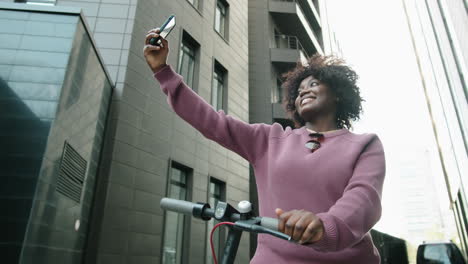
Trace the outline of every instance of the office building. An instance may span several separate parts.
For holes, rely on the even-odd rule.
[[[98,178],[99,162],[104,140],[104,132],[112,91],[112,84],[86,25],[77,8],[56,7],[55,9],[0,3],[0,173],[2,181],[0,189],[0,202],[2,213],[0,217],[0,250],[3,263],[80,263],[86,242],[95,186]]]
[[[439,152],[439,156],[448,195],[450,202],[447,206],[452,209],[456,220],[460,241],[456,241],[463,250],[466,256],[468,245],[467,199],[468,181],[468,164],[467,160],[468,146],[467,142],[468,124],[468,98],[467,81],[468,49],[468,24],[467,5],[466,1],[427,0],[423,1],[404,0],[403,4],[412,38],[413,45],[427,104],[431,117]]]

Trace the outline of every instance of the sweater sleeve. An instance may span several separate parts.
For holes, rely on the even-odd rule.
[[[310,245],[312,247],[320,251],[338,251],[354,245],[359,242],[362,238],[377,222],[380,218],[382,209],[381,206],[381,197],[385,173],[385,160],[383,146],[377,136],[374,136],[364,149],[357,161],[351,178],[341,198],[326,212],[317,214],[323,223],[325,232],[321,240]]]
[[[167,96],[167,101],[171,108],[184,120],[200,132],[207,138],[216,142],[230,150],[235,152],[253,164],[261,155],[267,151],[268,136],[271,125],[263,124],[249,124],[225,114],[223,110],[217,111],[183,82],[183,77],[174,72],[171,66],[167,65],[159,71],[154,74],[155,78],[160,82],[160,86],[162,90]]]

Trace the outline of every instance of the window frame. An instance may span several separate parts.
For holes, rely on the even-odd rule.
[[[198,41],[194,38],[193,38],[191,34],[184,29],[181,29],[178,48],[176,72],[184,77],[184,81],[194,92],[198,93],[199,80],[200,62],[200,52],[201,47]],[[181,56],[183,55],[182,47],[185,41],[188,45],[186,46],[192,46],[194,49],[195,58],[194,61],[193,75],[192,84],[188,83],[184,75],[181,74],[181,69],[182,65],[181,64],[182,60]]]
[[[200,0],[186,0],[187,2],[198,10],[200,6]],[[192,3],[192,1],[197,3],[196,4]]]
[[[221,193],[219,201],[226,201],[227,193],[227,186],[226,182],[221,180],[218,178],[209,175],[207,183],[207,200],[209,204],[211,195],[211,183],[213,182],[217,183],[221,185]],[[206,240],[205,238],[206,243],[205,256],[205,263],[209,264],[213,260],[209,258],[208,251],[211,254],[210,235],[211,230],[209,228],[209,222],[217,220],[213,218],[209,221],[206,222]],[[221,228],[216,231],[219,235],[221,237],[219,245],[218,252],[216,252],[219,261],[220,254],[223,250],[227,236],[226,230],[223,228]],[[216,204],[210,204],[214,209]]]
[[[228,86],[228,82],[229,72],[224,65],[220,63],[217,59],[213,58],[212,67],[211,89],[210,90],[210,103],[215,110],[217,111],[222,109],[225,113],[228,113],[228,90],[229,92]],[[223,88],[222,101],[221,103],[222,107],[220,108],[214,105],[214,92],[215,86],[214,88],[215,80],[215,74],[217,71],[222,74],[223,84]],[[216,103],[219,103],[217,99],[216,98]],[[219,86],[216,86],[217,90]],[[218,95],[218,93],[215,94]]]
[[[185,172],[186,178],[185,182],[186,192],[185,199],[189,201],[192,199],[193,179],[193,169],[178,162],[171,159],[169,159],[166,180],[166,187],[165,196],[170,198],[170,190],[172,182],[172,169],[177,169]],[[180,263],[188,263],[189,257],[190,240],[191,226],[191,218],[186,216],[182,215],[183,219],[183,230]],[[163,213],[163,225],[161,238],[160,259],[160,263],[164,264],[163,259],[164,252],[164,248],[166,236],[165,232],[166,228],[166,217],[167,213],[165,210]]]
[[[275,87],[272,88],[271,93],[271,103],[278,104],[282,104],[283,98],[282,80],[279,77],[276,78]]]
[[[193,9],[194,7],[195,11],[197,11],[200,15],[201,16],[202,16],[203,2],[203,0],[190,0],[186,0]],[[197,3],[196,5],[192,4],[192,2],[190,1],[196,1]]]
[[[213,28],[216,33],[223,39],[228,43],[229,43],[229,26],[230,10],[230,6],[228,1],[226,0],[217,0],[213,2],[215,2],[214,9],[214,19]],[[224,32],[219,32],[216,27],[217,21],[217,16],[218,4],[224,5],[223,6],[225,10],[224,20],[224,24],[223,28]]]

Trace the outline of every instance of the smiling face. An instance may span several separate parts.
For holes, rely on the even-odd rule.
[[[298,90],[298,95],[295,100],[295,104],[296,110],[301,117],[307,122],[315,119],[320,118],[321,115],[325,116],[332,115],[330,114],[336,115],[336,97],[331,89],[326,85],[317,80],[312,76],[310,76],[301,81]]]

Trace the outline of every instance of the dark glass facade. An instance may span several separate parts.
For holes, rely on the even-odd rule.
[[[2,182],[0,186],[0,225],[0,251],[3,263],[81,263],[82,254],[85,244],[90,211],[112,87],[79,13],[52,13],[23,10],[0,9],[0,175]],[[66,161],[64,156],[65,142],[68,149],[73,149],[75,160]],[[81,161],[82,175],[75,170],[76,157]],[[56,191],[60,173],[63,191]],[[72,199],[71,192],[78,198]],[[82,180],[76,182],[78,175]]]

